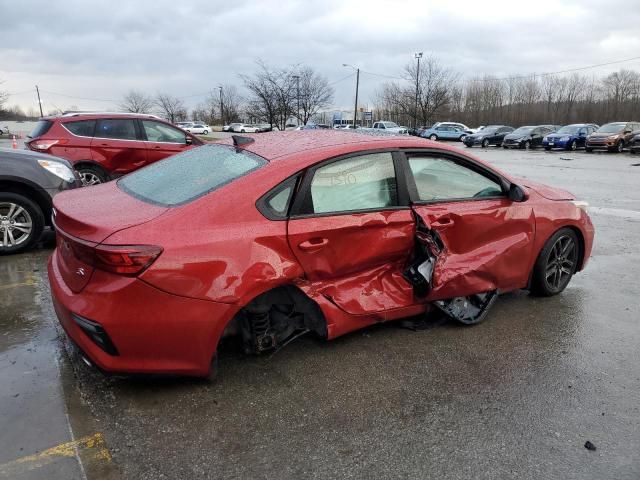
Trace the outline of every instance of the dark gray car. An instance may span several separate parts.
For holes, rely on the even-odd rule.
[[[68,161],[49,155],[30,151],[0,148],[0,254],[16,253],[25,250],[38,241],[45,227],[51,225],[52,196],[63,190],[77,187],[82,184]]]

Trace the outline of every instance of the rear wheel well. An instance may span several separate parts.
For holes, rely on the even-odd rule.
[[[244,352],[250,354],[258,354],[265,351],[276,350],[297,336],[307,333],[315,333],[318,337],[327,338],[327,327],[325,318],[318,304],[297,287],[293,285],[284,285],[269,290],[255,297],[242,308],[226,326],[220,339],[220,343],[226,338],[237,336],[241,338]]]
[[[43,213],[45,221],[45,225],[51,226],[51,210],[52,212],[51,202],[47,194],[28,184],[18,182],[9,180],[0,180],[0,191],[9,192],[22,195],[36,203]]]
[[[108,171],[103,167],[99,164],[91,161],[84,160],[74,163],[73,167],[76,171],[83,167],[88,167],[92,168],[97,169],[103,173],[107,178],[110,178],[110,175]]]

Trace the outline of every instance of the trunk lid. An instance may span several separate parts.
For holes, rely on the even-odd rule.
[[[92,259],[95,247],[112,234],[120,230],[147,222],[163,214],[168,208],[143,202],[127,194],[118,188],[115,181],[110,183],[63,192],[54,197],[54,220],[57,236],[56,254],[61,275],[68,287],[76,293],[80,292],[89,282],[94,270]]]

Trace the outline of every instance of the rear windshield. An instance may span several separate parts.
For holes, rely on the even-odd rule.
[[[264,159],[251,153],[224,145],[204,145],[167,158],[124,177],[117,182],[120,188],[131,195],[144,201],[165,206],[174,206],[187,203],[263,166],[267,163]]]
[[[52,126],[53,122],[49,120],[39,120],[29,136],[31,138],[36,138],[41,136],[45,134]]]

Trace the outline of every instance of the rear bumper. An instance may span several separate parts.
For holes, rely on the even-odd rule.
[[[121,277],[96,270],[87,286],[79,293],[72,292],[65,284],[59,270],[57,249],[48,261],[48,271],[53,303],[59,322],[67,334],[89,360],[102,370],[111,373],[158,373],[203,376],[207,374],[220,337],[226,325],[238,310],[238,306],[178,296],[164,292],[136,278]],[[109,354],[87,335],[73,318],[74,314],[101,325],[117,349],[117,355]]]

